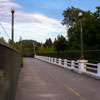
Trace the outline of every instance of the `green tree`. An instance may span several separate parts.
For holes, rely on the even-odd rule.
[[[69,46],[69,50],[80,50],[80,19],[78,17],[78,13],[81,11],[83,14],[82,20],[83,36],[83,41],[84,49],[88,49],[86,50],[90,49],[91,50],[96,49],[100,49],[100,45],[99,47],[100,41],[100,7],[96,7],[97,9],[97,11],[93,13],[89,11],[83,11],[77,8],[72,7],[67,9],[63,12],[64,20],[62,21],[63,25],[68,25],[70,26],[67,33],[68,33],[69,40],[68,42]]]
[[[78,14],[80,11],[83,12],[83,11],[77,8],[73,7],[69,7],[71,8],[67,8],[67,9],[63,11],[63,16],[64,18],[62,22],[63,25],[67,25],[68,26],[69,24],[70,27],[74,27],[76,24],[78,20],[79,19]]]
[[[1,36],[0,40],[4,42],[6,42],[4,38],[2,37]]]
[[[82,10],[74,7],[71,7],[67,8],[67,9],[63,11],[63,15],[64,19],[63,18],[62,24],[67,26],[68,30],[67,34],[68,32],[68,39],[72,36],[76,27],[76,25],[79,19],[78,14],[80,11],[83,12]]]
[[[42,44],[39,49],[39,53],[45,53],[46,51],[44,46]]]
[[[51,38],[47,39],[46,38],[46,43],[45,41],[44,46],[50,48],[52,46],[52,42]]]
[[[61,35],[60,37],[60,35],[56,38],[58,39],[55,39],[54,43],[55,49],[56,47],[57,52],[64,51],[67,47],[67,45],[68,47],[67,42],[64,36]]]

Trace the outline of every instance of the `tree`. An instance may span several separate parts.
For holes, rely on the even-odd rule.
[[[6,42],[4,38],[2,37],[1,36],[0,40],[4,42]]]
[[[51,38],[47,39],[46,40],[46,41],[44,45],[46,47],[50,48],[52,46],[52,42]]]
[[[74,32],[73,33],[74,29],[75,31],[76,25],[79,19],[78,14],[80,11],[83,12],[83,11],[77,8],[73,7],[69,7],[71,8],[67,8],[67,9],[63,11],[63,15],[64,19],[63,18],[62,24],[67,26],[69,28],[68,33],[68,39],[71,37]]]
[[[41,47],[39,49],[39,53],[45,53],[46,51],[44,46],[42,44]]]
[[[72,7],[67,9],[63,12],[64,20],[62,21],[63,25],[68,25],[70,26],[68,30],[68,34],[69,40],[68,42],[69,46],[69,50],[80,50],[80,19],[78,17],[78,13],[81,11],[83,13],[82,21],[83,35],[83,41],[84,49],[89,49],[91,50],[96,49],[100,49],[100,45],[99,47],[100,41],[100,7],[96,7],[97,9],[97,11],[93,13],[89,11],[82,11],[83,10],[76,8]]]
[[[76,25],[78,18],[79,20],[78,14],[80,11],[83,12],[83,11],[79,9],[77,8],[72,7],[70,8],[66,8],[68,9],[64,10],[63,15],[64,18],[62,22],[63,25],[68,25],[66,26],[70,25],[68,26],[73,27]]]
[[[54,43],[55,49],[56,47],[57,52],[64,51],[67,47],[67,42],[64,36],[60,35],[62,36],[59,35],[57,38],[58,39],[55,39]]]

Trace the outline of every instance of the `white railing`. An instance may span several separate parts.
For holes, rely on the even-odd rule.
[[[58,58],[49,57],[43,56],[36,56],[35,54],[35,58],[48,62],[53,64],[58,65],[64,68],[70,69],[71,70],[76,71],[81,74],[81,73],[85,73],[93,76],[96,76],[96,78],[100,78],[100,63],[96,64],[88,63],[88,61],[86,60],[76,60],[78,61],[64,59]]]

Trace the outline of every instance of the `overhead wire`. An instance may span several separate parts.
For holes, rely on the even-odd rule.
[[[8,38],[9,39],[11,38],[9,36],[2,24],[0,22],[0,25],[3,30]]]

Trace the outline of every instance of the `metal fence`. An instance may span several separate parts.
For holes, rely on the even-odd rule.
[[[16,90],[18,81],[18,77],[20,68],[20,53],[13,49],[0,43],[0,100],[15,100]]]
[[[55,53],[40,53],[37,55],[44,56],[48,56],[46,57],[50,56],[49,57],[59,58],[73,60],[71,59],[76,60],[80,59],[81,55],[80,51],[76,51],[74,52],[69,52]],[[88,62],[99,63],[100,61],[100,50],[88,50],[84,51],[84,59],[90,61]]]

